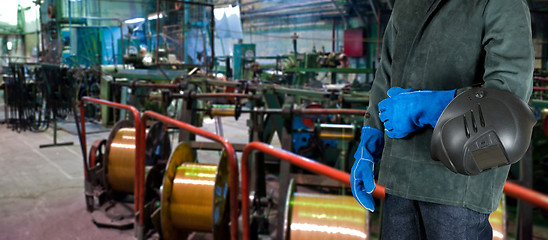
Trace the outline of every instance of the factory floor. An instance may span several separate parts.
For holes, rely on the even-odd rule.
[[[59,146],[40,149],[40,145],[53,143],[53,130],[51,126],[46,132],[34,133],[29,131],[17,132],[8,128],[6,124],[0,124],[0,192],[0,236],[0,240],[69,239],[135,239],[133,230],[121,230],[109,228],[99,228],[92,221],[90,214],[86,209],[84,198],[84,179],[82,155],[77,135],[63,130],[57,131],[57,143],[74,142],[72,146]],[[231,118],[223,118],[224,136],[233,143],[246,143],[248,139],[248,134],[245,128],[246,119],[243,115],[238,122]],[[548,239],[548,226],[534,226],[534,239]],[[378,236],[379,211],[371,215],[371,222],[372,238]],[[94,140],[108,137],[108,128],[104,130],[88,135],[88,147]],[[214,120],[205,118],[203,128],[209,131],[216,132]],[[0,90],[0,122],[5,119],[4,114],[3,91]],[[216,153],[203,156],[205,162],[218,160]],[[208,236],[193,235],[192,239],[208,239]],[[513,218],[510,216],[509,231],[513,230]],[[272,145],[280,145],[276,142]]]
[[[36,133],[25,131],[19,133],[7,128],[7,124],[0,124],[0,188],[0,240],[27,239],[27,240],[50,239],[133,239],[133,232],[108,229],[97,228],[90,219],[90,214],[86,211],[83,185],[84,181],[82,155],[77,136],[63,131],[57,131],[57,142],[74,142],[73,146],[63,146],[44,148],[39,148],[40,145],[53,143],[53,132],[50,127],[46,132]],[[4,120],[4,108],[2,92],[0,90],[0,121]]]
[[[60,239],[114,239],[118,240],[135,239],[133,230],[121,230],[109,228],[99,228],[92,221],[90,213],[86,211],[84,196],[84,179],[82,155],[78,137],[75,133],[74,121],[60,123],[60,128],[66,128],[70,131],[57,130],[57,143],[72,142],[74,145],[40,148],[40,145],[53,143],[53,129],[52,125],[45,132],[15,131],[11,129],[4,123],[0,124],[0,182],[0,227],[0,240],[14,240],[23,239],[27,240]],[[222,118],[223,135],[232,143],[248,143],[248,133],[246,129],[246,116],[242,116],[237,122],[232,118]],[[94,125],[96,132],[87,136],[88,149],[95,140],[108,138],[109,129]],[[205,163],[216,163],[220,157],[218,152],[199,152],[198,161]],[[214,119],[205,118],[202,128],[211,132],[217,132]],[[5,120],[5,109],[3,92],[0,88],[0,122]],[[210,239],[208,235],[193,234],[188,239]],[[172,135],[172,145],[177,146],[173,142],[177,137]],[[198,137],[199,142],[207,140]]]

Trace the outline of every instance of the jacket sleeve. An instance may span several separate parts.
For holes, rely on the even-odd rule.
[[[397,34],[392,22],[392,18],[390,18],[385,31],[382,44],[380,63],[375,76],[370,92],[369,99],[369,103],[364,121],[364,126],[368,126],[376,128],[384,132],[384,126],[379,118],[378,105],[379,102],[388,97],[387,92],[390,87],[392,62],[392,51],[395,38]]]
[[[532,40],[530,13],[527,4],[524,0],[488,0],[485,6],[483,18],[484,22],[484,35],[482,41],[483,48],[485,52],[484,65],[483,83],[482,87],[499,89],[513,93],[526,102],[528,102],[532,92],[533,83],[534,55]],[[467,89],[459,89],[458,93]]]

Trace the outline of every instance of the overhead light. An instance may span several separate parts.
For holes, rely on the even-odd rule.
[[[163,12],[158,14],[157,13],[149,14],[147,18],[149,20],[154,20],[160,18],[160,19],[164,17],[166,15]]]
[[[138,23],[145,21],[145,19],[143,18],[132,18],[134,19],[130,19],[123,21],[127,24],[131,24]]]

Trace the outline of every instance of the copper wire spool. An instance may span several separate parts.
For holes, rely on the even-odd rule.
[[[113,127],[108,138],[106,151],[107,165],[107,174],[109,185],[115,192],[128,193],[130,194],[134,192],[135,166],[135,145],[136,133],[132,122],[124,120],[116,123]]]
[[[504,194],[503,196],[496,211],[490,214],[489,219],[490,224],[493,230],[493,239],[506,239],[506,216],[505,205],[505,201]]]
[[[364,208],[360,206],[352,196],[348,196],[325,194],[296,193],[293,181],[292,180],[286,203],[286,221],[285,231],[286,235],[284,239],[312,240],[325,239],[341,240],[368,239],[368,213]]]
[[[354,125],[336,124],[319,124],[319,127],[317,127],[317,131],[320,138],[320,139],[327,140],[345,140],[349,141],[354,139],[355,137],[355,129]]]
[[[210,113],[211,116],[235,116],[236,114],[236,110],[233,108],[211,108]]]
[[[116,123],[110,132],[105,151],[107,167],[107,176],[109,185],[115,192],[131,194],[134,192],[135,168],[135,152],[136,133],[133,122],[123,120]],[[153,138],[156,136],[151,136],[148,134],[146,138]],[[147,146],[147,148],[152,147],[158,147],[156,146]],[[150,133],[147,128],[146,133]],[[158,134],[157,130],[154,134]],[[169,145],[169,142],[164,143]],[[163,127],[160,122],[161,127]]]
[[[189,233],[195,231],[213,233],[214,239],[225,239],[228,235],[228,160],[226,152],[223,152],[218,165],[196,163],[195,154],[188,143],[183,142],[177,146],[170,158],[164,177],[164,181],[162,191],[162,204],[161,211],[162,231],[164,239],[186,239]]]

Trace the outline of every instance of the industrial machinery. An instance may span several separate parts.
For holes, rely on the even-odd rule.
[[[231,239],[238,239],[239,226],[238,181],[239,172],[234,147],[226,139],[183,122],[149,111],[140,116],[136,109],[130,106],[84,97],[82,102],[92,102],[126,109],[132,111],[135,124],[120,122],[114,127],[108,139],[96,141],[90,153],[89,164],[86,160],[86,194],[89,205],[97,211],[109,211],[105,205],[104,209],[95,209],[97,202],[107,202],[105,187],[120,201],[122,195],[133,194],[134,211],[127,211],[129,219],[135,218],[134,228],[139,239],[147,237],[151,232],[155,232],[165,239],[177,239],[195,232],[210,234],[216,239],[226,239],[230,232]],[[279,180],[279,187],[287,193],[282,197],[278,194],[261,195],[251,176],[269,178],[265,171],[248,160],[261,161],[257,154],[251,155],[252,151],[256,149],[279,160],[313,173],[327,176],[340,183],[336,188],[349,184],[350,179],[348,173],[310,159],[258,142],[251,142],[243,148],[241,167],[242,203],[241,214],[243,239],[310,239],[331,236],[335,239],[366,239],[370,237],[368,213],[355,202],[352,197],[334,193],[321,188],[310,188],[292,179],[287,185]],[[207,164],[197,160],[193,142],[181,141],[167,159],[167,141],[162,141],[168,127],[174,127],[212,140],[224,150],[218,162]],[[548,203],[530,190],[522,189],[508,182],[504,192],[513,197],[518,196],[548,209]],[[500,207],[490,220],[496,232],[495,237],[504,236],[504,199]],[[264,114],[285,115],[279,110],[255,109]],[[316,109],[293,110],[294,114],[312,114]],[[383,186],[378,186],[374,196],[383,198]],[[159,121],[148,128],[144,124],[152,120]],[[113,216],[117,213],[112,206],[108,215]],[[330,128],[327,133],[322,135],[331,135],[335,132]],[[333,110],[320,109],[325,112],[337,112]],[[85,137],[85,128],[81,132]],[[206,96],[193,95],[198,98]]]

